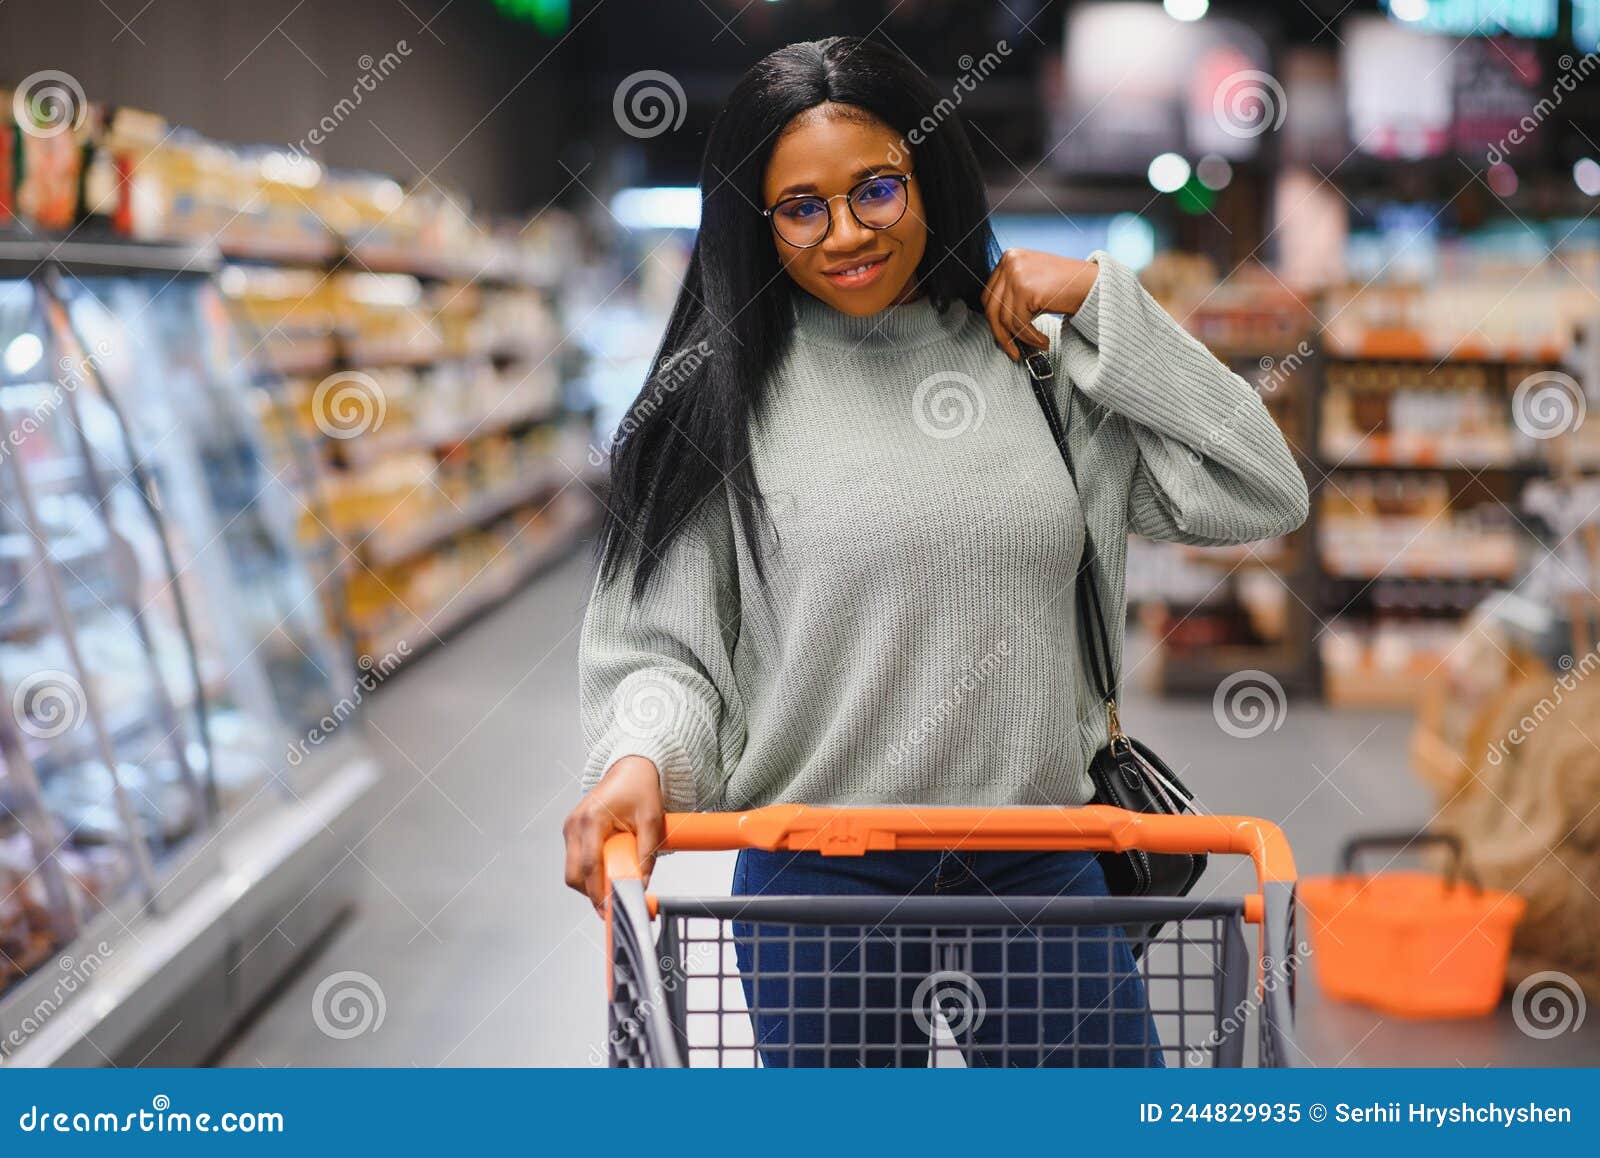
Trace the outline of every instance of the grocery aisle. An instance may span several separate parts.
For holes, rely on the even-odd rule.
[[[601,926],[561,883],[560,823],[573,801],[582,748],[575,715],[577,632],[589,587],[589,559],[573,557],[384,687],[371,712],[372,739],[389,773],[377,795],[367,837],[349,852],[368,878],[367,898],[222,1057],[223,1064],[276,1066],[600,1064],[592,1046],[603,1039]],[[1185,754],[1183,774],[1213,811],[1251,812],[1283,821],[1303,873],[1326,872],[1347,831],[1413,825],[1428,816],[1427,794],[1406,771],[1411,718],[1402,712],[1349,713],[1294,701],[1280,730],[1245,740],[1219,730],[1207,701],[1160,701],[1136,693],[1126,711],[1159,750]],[[1413,1024],[1319,1001],[1314,986],[1302,986],[1299,1030],[1310,1061],[1323,1065],[1448,1064],[1574,1064],[1600,1044],[1596,1025],[1548,1042],[1518,1033],[1507,1010],[1486,1021]],[[343,1041],[321,1031],[313,1014],[317,985],[347,969],[366,973],[381,987],[386,1015],[379,1029]],[[665,859],[657,877],[663,890],[725,891],[731,856]],[[1234,876],[1215,869],[1201,889],[1242,892],[1248,877],[1242,865]]]

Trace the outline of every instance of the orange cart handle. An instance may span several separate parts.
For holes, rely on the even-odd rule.
[[[1219,815],[1150,815],[1099,805],[1070,808],[825,808],[784,804],[743,812],[668,813],[662,850],[719,851],[749,848],[816,852],[847,856],[882,850],[1075,850],[1237,854],[1251,857],[1259,882],[1293,882],[1296,874],[1291,850],[1279,826],[1259,818]],[[639,878],[636,845],[632,834],[620,834],[606,841],[604,868],[610,880]]]

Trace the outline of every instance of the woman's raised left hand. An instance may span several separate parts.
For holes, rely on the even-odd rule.
[[[988,323],[999,347],[1015,362],[1027,351],[1021,347],[1048,348],[1048,339],[1031,322],[1040,313],[1075,314],[1093,286],[1099,267],[1094,263],[1031,250],[1012,248],[1003,253],[984,289],[983,300]]]

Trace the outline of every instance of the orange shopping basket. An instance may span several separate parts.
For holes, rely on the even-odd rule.
[[[1312,948],[1319,982],[1329,994],[1400,1016],[1434,1018],[1480,1016],[1493,1010],[1502,993],[1513,932],[1527,905],[1513,893],[1480,887],[1467,867],[1460,838],[1448,833],[1372,833],[1350,839],[1342,850],[1339,876],[1305,879],[1298,892],[1310,920]],[[1395,871],[1363,876],[1354,872],[1358,853],[1379,849],[1405,850],[1427,844],[1442,845],[1452,852],[1448,876],[1415,871]]]
[[[1276,825],[1247,817],[1146,815],[1097,805],[1080,808],[900,808],[832,809],[780,805],[747,812],[668,815],[663,849],[687,851],[750,849],[806,851],[846,857],[884,850],[1130,850],[1246,855],[1254,861],[1258,891],[1241,898],[1102,897],[978,895],[657,897],[644,891],[632,834],[614,835],[605,845],[609,1025],[605,1059],[617,1067],[941,1065],[1064,1065],[1287,1066],[1293,1053],[1295,876],[1291,851]],[[1122,930],[1164,923],[1129,973],[1110,966],[1132,942]],[[1254,954],[1247,944],[1247,926],[1258,930]]]

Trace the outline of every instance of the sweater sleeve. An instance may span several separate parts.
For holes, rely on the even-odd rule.
[[[1099,250],[1090,257],[1100,268],[1081,309],[1062,328],[1062,359],[1071,382],[1094,402],[1128,420],[1140,455],[1129,492],[1130,529],[1150,538],[1202,545],[1248,542],[1286,533],[1303,524],[1310,508],[1307,484],[1283,437],[1254,388],[1220,362],[1170,317],[1140,284],[1133,270]]]
[[[632,600],[633,553],[611,584],[598,577],[585,617],[579,644],[580,710],[589,751],[581,781],[586,793],[618,759],[634,754],[652,760],[661,774],[665,807],[672,812],[706,808],[719,796],[722,779],[721,733],[740,707],[732,669],[732,655],[739,628],[739,597],[731,527],[724,491],[718,490],[688,516],[688,523],[663,556],[640,601]]]

